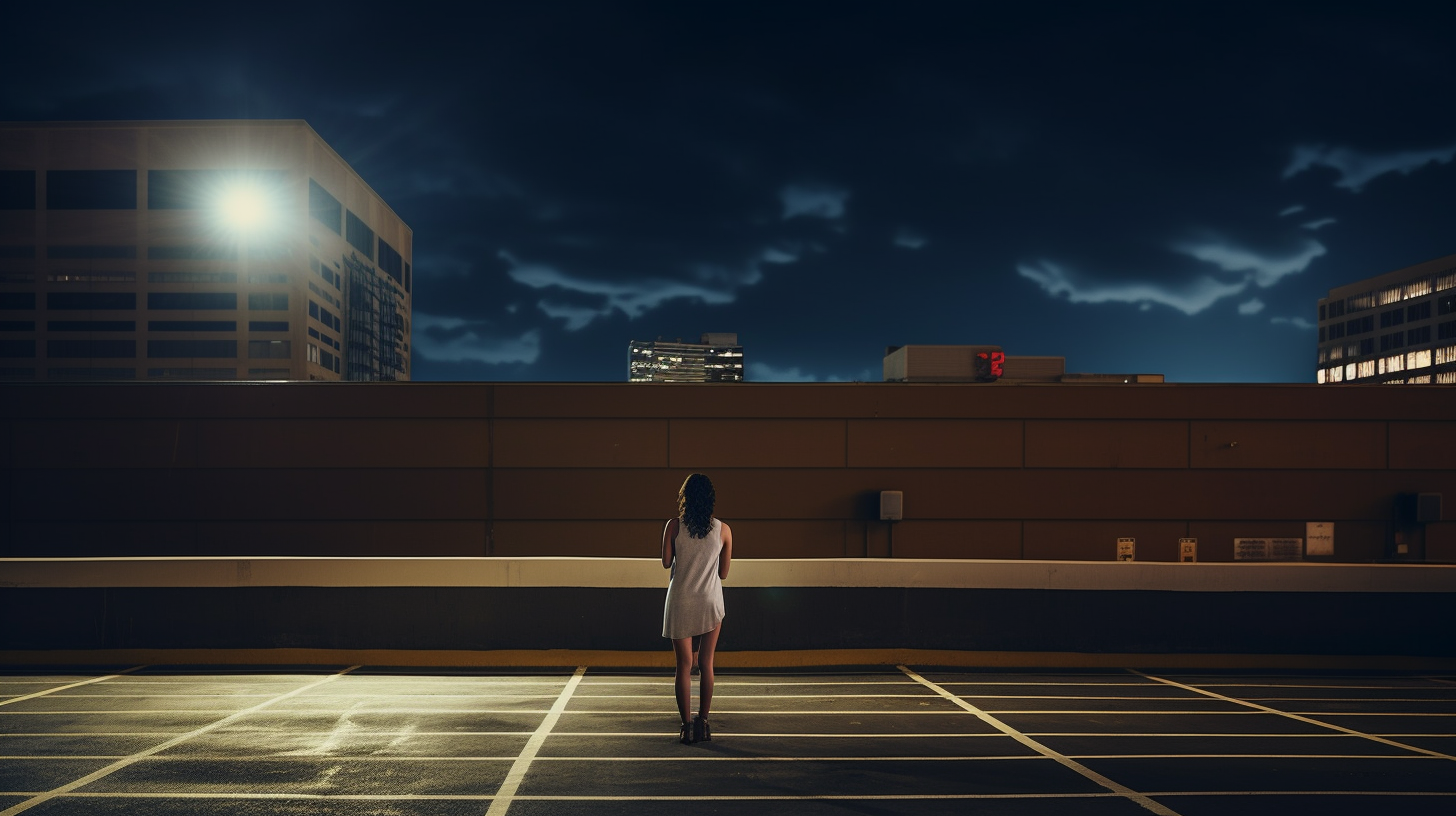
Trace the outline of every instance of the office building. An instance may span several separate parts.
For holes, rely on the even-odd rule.
[[[1450,255],[1330,290],[1318,303],[1319,322],[1317,383],[1456,384],[1456,255]]]
[[[1160,374],[1112,374],[1066,373],[1065,358],[1053,356],[1007,356],[999,345],[906,345],[887,347],[882,363],[884,382],[1009,383],[1044,383],[1115,384],[1162,383],[1165,377]]]
[[[0,377],[15,380],[173,379],[336,380],[408,380],[413,233],[377,194],[302,120],[220,121],[0,123]]]
[[[735,333],[704,333],[698,343],[685,343],[680,339],[673,341],[630,341],[629,346],[629,382],[740,382],[744,379],[743,350]]]

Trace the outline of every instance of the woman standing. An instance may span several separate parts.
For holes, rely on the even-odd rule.
[[[681,743],[712,740],[708,720],[714,683],[713,657],[725,614],[721,581],[727,577],[731,560],[732,536],[729,526],[714,518],[715,490],[707,476],[695,472],[684,481],[678,496],[679,516],[668,521],[663,533],[661,555],[663,567],[672,569],[664,610],[663,636],[672,640],[676,660],[675,693],[681,720]],[[700,635],[701,641],[698,662],[700,674],[700,706],[697,718],[691,718],[691,676],[693,661],[693,638]]]

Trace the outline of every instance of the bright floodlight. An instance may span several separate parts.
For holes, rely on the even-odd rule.
[[[263,189],[255,183],[239,182],[223,190],[218,202],[219,211],[223,224],[229,229],[241,234],[250,234],[259,232],[265,229],[273,217],[272,208],[268,197]]]

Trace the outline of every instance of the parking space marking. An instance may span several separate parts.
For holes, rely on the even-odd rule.
[[[1108,732],[1043,732],[1025,731],[1026,736],[1037,737],[1158,737],[1183,738],[1252,738],[1265,739],[1288,738],[1295,739],[1346,738],[1349,734],[1287,733],[1241,733],[1219,732],[1124,732],[1120,731]],[[1439,736],[1441,735],[1421,734],[1420,736]],[[1368,735],[1358,734],[1363,737]]]
[[[1254,792],[1212,790],[1214,791],[1174,791],[1152,792],[1148,795],[1160,797],[1183,797],[1216,796],[1224,797],[1307,796],[1370,797],[1456,797],[1456,792],[1428,791],[1375,791],[1353,790],[1312,790],[1308,791],[1288,790],[1269,790]]]
[[[715,688],[720,687],[765,685],[778,686],[813,685],[892,685],[919,688],[917,684],[902,679],[874,680],[800,680],[782,681],[775,675],[739,675],[734,676],[741,678],[751,677],[760,679],[747,679],[725,680],[715,683]],[[648,680],[607,680],[592,678],[584,682],[582,686],[589,687],[609,685],[646,685],[659,688],[663,680],[672,678],[672,674],[663,674]],[[816,676],[831,677],[843,675],[813,675]],[[801,677],[806,675],[785,675]]]
[[[1138,804],[1149,811],[1165,816],[1179,816],[1177,812],[1136,791],[1095,772],[1078,762],[1027,736],[906,667],[902,664],[899,669],[909,677],[949,700],[993,727],[1042,755],[1051,759],[1105,788]]]
[[[523,747],[496,793],[487,812],[487,816],[504,816],[545,740],[564,711],[569,700],[585,674],[587,666],[578,666],[541,723]]]
[[[165,737],[174,735],[180,732],[173,731],[135,732],[131,731],[123,732],[79,732],[70,731],[66,732],[6,732],[0,733],[0,738],[25,737],[151,737]]]
[[[340,671],[204,726],[174,737],[145,750],[131,755],[59,787],[32,797],[0,812],[0,816],[14,816],[61,795],[66,794],[88,784],[196,736],[212,731],[238,719],[261,710],[275,702],[289,698],[308,690],[332,681],[360,667],[356,665]]]
[[[1446,754],[1395,741],[1387,738],[1314,719],[1300,714],[1282,711],[1250,701],[1232,697],[1215,692],[1145,673],[1135,669],[1129,671],[1152,680],[1243,705],[1262,711],[1351,735],[1368,739],[1433,757],[1456,761],[1456,757]],[[1399,716],[1428,716],[1404,714]]]
[[[860,699],[865,698],[878,699],[889,698],[912,699],[939,699],[933,695],[923,694],[801,694],[789,695],[767,694],[717,694],[715,683],[714,700],[725,699],[769,699],[778,700],[801,699]],[[617,694],[601,695],[577,694],[576,698],[607,699],[655,699],[669,696],[665,694],[643,695]]]
[[[931,794],[823,794],[720,795],[709,797],[691,794],[683,795],[517,795],[513,801],[607,802],[674,801],[700,803],[709,800],[716,802],[770,802],[942,800],[1102,799],[1120,797],[1114,792],[1074,792],[1066,793]],[[325,794],[273,792],[239,793],[223,792],[76,792],[66,798],[111,799],[303,800],[408,802],[419,801],[492,801],[495,797],[491,794]]]
[[[732,737],[773,738],[842,738],[846,739],[863,738],[885,739],[908,738],[934,739],[975,737],[1000,739],[1002,735],[982,733],[886,733],[868,732],[846,733],[816,733],[794,732],[775,733],[763,732],[741,732],[736,730],[732,732]],[[678,731],[626,732],[576,732],[554,731],[551,736],[592,737],[636,737],[677,736]],[[953,713],[948,710],[940,713]]]
[[[231,708],[199,709],[180,709],[120,709],[112,710],[98,709],[14,711],[0,712],[0,717],[84,715],[131,715],[135,714],[178,715],[212,715],[229,713],[237,709]],[[417,708],[373,708],[361,709],[355,713],[374,714],[514,714],[518,715],[547,713],[549,709],[453,709]],[[317,709],[332,710],[325,707],[314,706],[301,708],[283,706],[275,710],[292,714],[307,714]],[[624,714],[641,713],[631,711],[611,712],[574,712],[575,713],[609,713]]]
[[[127,755],[115,754],[117,755],[24,755],[6,756],[0,755],[0,761],[59,760],[89,760],[122,759]]]
[[[146,667],[145,665],[139,665],[117,673],[93,678],[87,680],[63,685],[42,691],[14,697],[0,701],[1,706],[49,695],[68,689],[76,688],[117,678]]]
[[[1223,753],[1175,754],[1170,753],[1148,754],[1070,754],[1066,755],[1075,759],[1316,759],[1321,760],[1338,759],[1385,760],[1419,760],[1425,758],[1413,756],[1395,756],[1375,754],[1323,754]]]
[[[647,756],[581,757],[563,756],[538,757],[536,761],[547,762],[749,762],[757,763],[836,762],[890,762],[994,761],[999,762],[1015,760],[1031,760],[1042,761],[1044,756],[1018,755],[967,756],[925,756],[921,755],[899,756],[816,756],[794,757],[704,755],[688,755],[659,757]],[[735,737],[743,736],[735,733]]]
[[[1194,716],[1220,717],[1233,716],[1257,716],[1260,712],[1236,711],[1182,710],[1144,710],[1086,709],[1069,710],[1037,709],[1022,710],[1010,709],[982,709],[988,713],[995,714],[1037,715],[1101,715]],[[906,712],[910,713],[930,713],[928,712]]]
[[[1238,699],[1253,701],[1272,702],[1308,703],[1323,702],[1346,702],[1355,701],[1361,703],[1410,702],[1420,703],[1443,702],[1456,702],[1447,698],[1360,697],[1269,697],[1247,696]]]
[[[232,699],[269,697],[273,695],[267,693],[249,694],[238,693],[234,694],[183,694],[164,692],[165,693],[136,694],[53,694],[52,698],[83,699],[140,699],[165,698],[221,698]]]
[[[764,710],[746,709],[720,709],[714,706],[712,715],[755,716],[759,715],[774,716],[885,716],[889,717],[908,716],[930,716],[943,715],[949,712],[950,708],[943,708],[927,710],[899,710],[891,709],[869,710],[788,710],[768,709]],[[632,710],[574,709],[565,713],[575,716],[595,715],[636,716],[657,713],[640,709]],[[511,713],[530,713],[519,710]],[[714,699],[715,703],[717,699],[716,693]]]

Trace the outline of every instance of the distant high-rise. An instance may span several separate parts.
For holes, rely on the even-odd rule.
[[[1125,384],[1165,382],[1162,374],[1110,374],[1066,373],[1065,358],[1049,356],[1008,356],[997,345],[905,345],[887,347],[882,363],[884,382],[949,382]]]
[[[685,343],[681,341],[630,341],[629,346],[629,382],[739,382],[743,380],[743,347],[739,345],[736,333],[704,333],[698,343]]]
[[[1339,383],[1456,384],[1456,255],[1450,255],[1329,290],[1328,295],[1318,301],[1319,334],[1316,379],[1318,383]]]
[[[409,380],[412,231],[303,120],[0,123],[0,379],[204,379]]]

